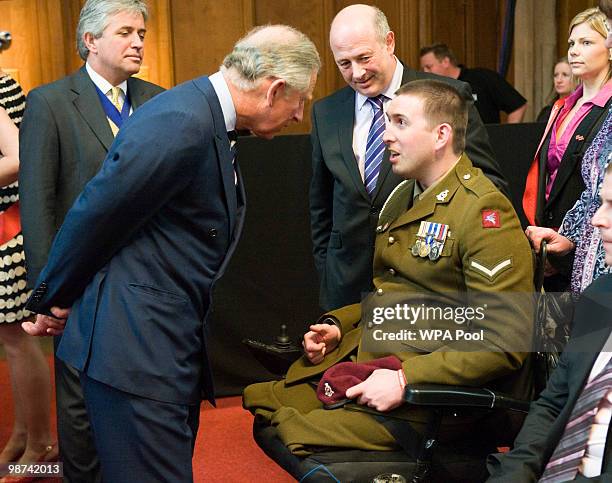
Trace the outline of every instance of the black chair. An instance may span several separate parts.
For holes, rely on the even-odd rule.
[[[475,483],[486,480],[487,474],[485,460],[487,455],[494,452],[501,446],[510,446],[529,407],[529,402],[514,399],[490,389],[424,384],[406,386],[404,397],[406,404],[430,408],[429,418],[422,433],[418,433],[406,421],[354,404],[346,404],[345,409],[370,411],[394,435],[400,448],[396,451],[333,450],[327,447],[304,459],[292,454],[277,436],[276,429],[263,419],[255,418],[253,430],[254,439],[264,452],[297,480],[301,482],[342,482],[370,483],[377,477],[379,482],[406,481],[416,483]],[[439,428],[443,419],[463,416],[468,413],[472,417],[477,413],[497,427],[498,431],[492,431],[488,440],[469,438],[451,442],[440,441]],[[271,344],[247,340],[243,341],[256,358],[272,373],[280,375],[285,373],[289,363],[301,354],[300,348],[282,337]],[[520,417],[500,418],[501,413],[514,412]],[[396,475],[402,475],[406,480],[398,479]]]

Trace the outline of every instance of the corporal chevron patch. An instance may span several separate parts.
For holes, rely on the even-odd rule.
[[[497,263],[493,266],[488,266],[484,263],[476,259],[471,259],[469,263],[469,267],[471,270],[476,272],[488,279],[490,281],[494,281],[500,273],[504,272],[512,267],[512,258],[508,258],[501,261]]]

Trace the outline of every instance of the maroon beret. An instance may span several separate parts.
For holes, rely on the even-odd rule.
[[[317,398],[326,406],[335,406],[347,401],[346,394],[347,389],[364,381],[377,369],[385,369],[398,370],[402,368],[401,362],[396,356],[387,356],[387,357],[376,359],[361,363],[349,362],[342,362],[337,364],[326,370],[318,384],[317,391]]]

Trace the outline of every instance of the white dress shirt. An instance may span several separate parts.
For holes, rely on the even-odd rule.
[[[117,86],[114,86],[92,68],[88,62],[85,66],[87,72],[93,83],[97,86],[100,91],[106,95],[109,100],[112,100],[111,88],[115,87],[119,87],[121,91],[120,96],[124,102],[127,94],[127,80],[124,81]],[[133,114],[133,108],[131,105],[129,115]]]
[[[237,114],[228,85],[221,72],[217,72],[210,76],[209,79],[220,103],[224,119],[227,132],[234,131],[236,127]],[[237,186],[237,174],[234,169],[234,181]],[[230,141],[230,148],[231,148],[236,141]],[[233,164],[236,160],[232,160]]]

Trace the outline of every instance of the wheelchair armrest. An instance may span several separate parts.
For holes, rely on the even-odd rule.
[[[513,398],[505,394],[484,388],[478,388],[466,386],[456,386],[436,384],[414,384],[405,386],[404,399],[409,404],[424,406],[444,406],[486,408],[498,408],[527,413],[529,409],[529,402]]]

